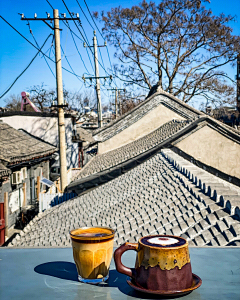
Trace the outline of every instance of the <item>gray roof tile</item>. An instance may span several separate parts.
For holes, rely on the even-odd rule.
[[[200,234],[198,237],[197,235],[194,239],[194,241],[198,247],[199,245],[200,247],[205,245],[205,242],[202,236]]]
[[[127,161],[153,148],[160,143],[168,138],[181,129],[185,127],[189,124],[189,121],[181,121],[173,120],[161,126],[156,130],[145,136],[128,144],[111,151],[96,156],[87,164],[84,167],[80,172],[73,180],[74,181],[88,176],[94,174],[107,170]],[[171,133],[170,129],[171,127]]]
[[[32,136],[26,132],[14,129],[14,128],[3,122],[0,122],[0,157],[10,163],[14,163],[39,157],[51,154],[58,150],[57,148],[50,144],[43,141],[38,138]]]
[[[205,244],[209,243],[209,242],[213,237],[213,236],[209,229],[207,229],[203,231],[202,230],[201,234],[203,237],[205,241]]]
[[[133,124],[157,107],[162,104],[174,110],[178,109],[178,113],[188,119],[193,119],[199,116],[201,113],[184,104],[182,101],[175,98],[170,95],[159,94],[155,94],[154,96],[147,99],[138,106],[126,114],[104,127],[96,130],[93,133],[95,139],[98,140],[104,141],[110,138],[119,133]],[[169,133],[171,130],[169,128]]]
[[[180,171],[174,168],[162,152],[160,152],[148,160],[122,175],[86,193],[50,209],[38,215],[29,225],[26,231],[13,240],[12,245],[17,246],[27,246],[31,245],[42,247],[50,245],[65,246],[70,246],[69,233],[70,229],[81,226],[106,225],[116,229],[115,246],[119,245],[127,240],[135,241],[143,235],[156,234],[174,234],[187,237],[191,245],[226,245],[240,239],[240,223],[238,219],[234,218],[219,205],[211,205],[215,202],[210,199],[207,205],[211,206],[211,213],[207,211],[204,201],[200,196],[201,191],[194,191],[195,195],[188,195],[188,179],[183,183],[180,178]],[[174,187],[178,195],[168,193],[170,187]],[[178,183],[173,186],[172,182]]]

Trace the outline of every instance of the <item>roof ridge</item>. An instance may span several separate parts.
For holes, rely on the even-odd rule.
[[[188,109],[200,115],[204,114],[204,113],[192,107],[178,98],[171,94],[167,92],[162,90],[163,91],[156,92],[149,97],[146,97],[144,101],[141,102],[135,107],[123,115],[119,117],[120,118],[114,120],[107,125],[103,127],[97,129],[93,131],[93,136],[96,135],[101,132],[119,122],[126,117],[131,114],[144,105],[145,105],[155,97],[158,95],[162,95],[166,96],[171,99],[176,101]]]

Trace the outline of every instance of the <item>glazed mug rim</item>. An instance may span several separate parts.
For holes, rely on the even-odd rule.
[[[178,236],[172,235],[167,235],[159,234],[155,235],[149,235],[141,237],[138,241],[138,243],[145,247],[147,247],[155,249],[164,249],[169,250],[178,249],[186,246],[186,244],[188,248],[189,247],[188,242],[185,238]],[[179,238],[184,240],[186,242],[182,245],[176,246],[165,246],[161,245],[161,247],[157,246],[149,245],[143,243],[142,240],[143,238],[147,238],[147,237],[151,238],[158,237],[162,237]]]
[[[74,239],[83,240],[102,240],[114,238],[114,236],[116,232],[116,230],[112,228],[105,226],[104,227],[98,226],[88,226],[84,227],[81,227],[73,229],[69,231],[70,237]],[[105,235],[101,237],[102,236],[87,236],[75,235],[71,233],[74,231],[80,229],[91,229],[93,228],[106,229],[111,231],[111,233]]]

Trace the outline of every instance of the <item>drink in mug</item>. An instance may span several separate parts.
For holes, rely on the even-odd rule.
[[[73,255],[75,263],[77,268],[79,281],[89,283],[96,284],[103,281],[107,280],[109,276],[109,269],[112,257],[115,230],[105,227],[86,227],[82,228],[76,229],[70,231],[71,240],[72,240]]]

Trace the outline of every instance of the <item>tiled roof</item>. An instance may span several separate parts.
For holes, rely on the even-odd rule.
[[[17,130],[13,128],[6,123],[0,122],[0,152],[2,158],[10,163],[20,162],[26,160],[51,154],[55,152],[57,148],[39,139],[32,136],[26,132]]]
[[[7,168],[0,162],[0,178],[4,176],[6,176],[12,173],[11,172],[8,168]]]
[[[223,135],[237,143],[240,144],[240,137],[238,132],[227,126],[228,127],[208,116],[204,115],[196,119],[184,121],[173,120],[164,124],[154,131],[135,141],[113,150],[96,156],[90,161],[84,167],[72,180],[68,188],[69,191],[73,190],[78,193],[107,181],[134,167],[150,157],[163,148],[169,147],[169,145],[173,145],[201,128],[205,126],[209,126]]]
[[[13,240],[10,245],[19,247],[70,246],[69,229],[85,226],[109,226],[116,229],[115,247],[126,241],[136,242],[141,236],[152,234],[171,234],[186,237],[191,246],[217,246],[240,245],[240,217],[239,204],[240,191],[237,187],[233,188],[212,175],[204,173],[201,169],[182,159],[180,160],[181,167],[174,162],[181,159],[170,151],[163,150],[148,160],[122,175],[84,194],[48,210],[35,217],[25,228],[23,232]],[[229,194],[230,200],[223,202],[219,192],[217,197],[213,196],[201,186],[205,179],[219,189]],[[188,175],[192,172],[186,172],[187,168],[196,173],[193,181]],[[197,178],[201,178],[201,183]],[[229,198],[225,195],[225,199]]]
[[[116,120],[112,122],[108,125],[94,131],[93,135],[95,139],[103,142],[114,136],[130,126],[161,104],[168,107],[179,114],[187,119],[194,119],[203,114],[202,113],[184,103],[180,100],[167,93],[157,93],[147,99],[132,110],[127,113]]]
[[[93,138],[91,133],[85,129],[81,127],[77,126],[77,130],[76,130],[78,135],[79,135],[80,140],[84,142],[88,142],[91,143],[96,141]]]
[[[181,129],[189,124],[192,121],[181,121],[173,120],[161,126],[156,130],[145,136],[128,144],[103,154],[97,155],[87,164],[73,180],[79,179],[105,170],[114,167],[143,153],[155,147],[164,140],[168,138]]]

